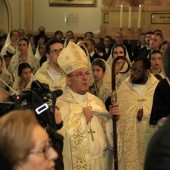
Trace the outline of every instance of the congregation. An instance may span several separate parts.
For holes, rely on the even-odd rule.
[[[85,169],[90,170],[114,170],[114,153],[112,116],[116,116],[118,151],[118,166],[120,170],[143,170],[144,166],[145,156],[149,142],[152,137],[157,130],[157,124],[151,125],[151,112],[153,112],[153,101],[155,90],[158,84],[166,78],[169,83],[163,68],[164,55],[168,46],[169,42],[164,39],[162,30],[151,30],[140,34],[137,43],[133,46],[125,41],[122,32],[116,32],[114,37],[107,35],[98,41],[95,40],[93,32],[86,32],[83,37],[75,37],[73,31],[69,30],[64,34],[58,29],[51,38],[46,33],[45,26],[40,26],[36,35],[26,34],[23,29],[11,30],[8,34],[0,28],[0,88],[11,94],[13,92],[29,90],[33,81],[37,80],[47,85],[50,91],[61,90],[63,94],[56,99],[56,109],[54,115],[57,124],[62,122],[62,127],[57,130],[57,133],[64,137],[62,156],[65,170]],[[115,74],[115,80],[117,95],[117,100],[115,103],[111,102],[112,86],[112,75]],[[114,71],[112,65],[114,59],[120,56],[126,58],[127,62],[122,59],[116,61]],[[164,115],[159,118],[164,120]]]

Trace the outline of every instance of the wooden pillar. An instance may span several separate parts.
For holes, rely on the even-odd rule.
[[[25,12],[25,24],[24,22],[25,28],[25,32],[29,32],[33,31],[33,0],[25,0],[25,6],[24,4]]]

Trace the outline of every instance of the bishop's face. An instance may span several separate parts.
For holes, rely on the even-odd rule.
[[[78,70],[74,71],[68,75],[66,81],[71,90],[76,93],[82,95],[87,94],[85,93],[89,90],[90,80],[90,74],[87,69],[88,68],[79,68],[81,69],[76,69]]]

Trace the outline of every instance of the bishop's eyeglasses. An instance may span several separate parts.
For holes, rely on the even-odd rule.
[[[76,76],[78,79],[89,78],[90,74],[89,72],[82,73],[80,72],[74,75],[72,74],[70,75],[67,76],[69,77]]]

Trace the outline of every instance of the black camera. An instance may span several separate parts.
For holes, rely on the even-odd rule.
[[[31,89],[29,90],[25,90],[21,92],[14,93],[11,97],[11,101],[9,102],[0,102],[0,116],[9,112],[10,111],[17,109],[30,109],[34,111],[37,119],[41,126],[45,128],[49,136],[52,140],[53,144],[53,147],[57,152],[59,156],[57,160],[55,160],[56,164],[54,169],[60,170],[64,170],[64,166],[62,153],[63,147],[63,138],[64,137],[57,133],[56,134],[56,130],[62,127],[62,124],[56,125],[55,120],[54,114],[56,98],[60,96],[63,93],[61,89],[51,92],[49,89],[48,85],[41,83],[37,80],[32,81]]]
[[[37,80],[35,80],[32,82],[31,89],[22,91],[23,92],[17,92],[11,95],[11,102],[0,102],[0,116],[9,112],[10,111],[17,109],[30,109],[34,111],[37,119],[42,126],[47,129],[48,128],[56,129],[56,127],[54,115],[54,109],[56,98],[60,96],[62,94],[62,90],[57,90],[53,92],[50,91],[48,85],[42,83]]]

